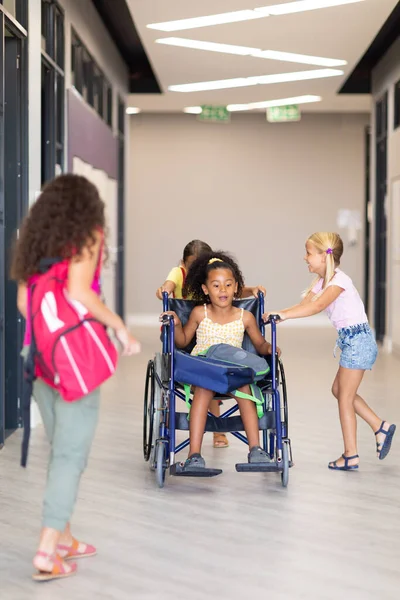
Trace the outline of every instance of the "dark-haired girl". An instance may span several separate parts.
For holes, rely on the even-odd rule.
[[[191,299],[190,293],[183,295],[187,275],[191,266],[198,257],[205,253],[209,255],[212,251],[211,247],[205,242],[196,239],[189,242],[185,247],[183,251],[183,256],[179,267],[172,268],[163,285],[158,288],[155,295],[161,300],[164,291],[178,299],[186,298]],[[216,432],[213,435],[213,447],[219,449],[230,447],[227,437],[224,433]],[[266,293],[265,287],[259,286],[253,286],[247,287],[243,285],[241,293],[241,297],[247,297],[253,295],[257,298],[258,292]],[[210,411],[215,417],[220,417],[220,404],[217,399],[212,399],[210,406]]]
[[[183,293],[204,304],[194,308],[186,325],[182,326],[180,319],[172,312],[166,313],[173,315],[176,328],[175,333],[176,345],[181,348],[187,347],[196,333],[196,346],[191,354],[197,354],[218,343],[230,344],[235,347],[241,347],[245,331],[248,334],[257,352],[262,355],[271,354],[271,346],[263,337],[252,313],[233,306],[233,299],[241,297],[244,283],[242,274],[237,264],[229,255],[219,252],[203,253],[192,265],[185,282]],[[201,454],[201,449],[209,404],[215,394],[207,389],[195,387],[190,419],[190,444],[189,455],[184,468],[189,472],[205,468],[205,462]],[[249,462],[269,462],[269,457],[259,445],[259,430],[256,406],[251,400],[236,398],[248,439],[250,450],[248,456]],[[249,394],[249,385],[239,390]]]
[[[18,284],[18,308],[27,321],[26,335],[24,342],[25,351],[30,342],[28,295],[32,281],[40,271],[39,266],[42,259],[61,258],[69,261],[68,289],[71,299],[78,301],[100,322],[113,329],[127,356],[141,351],[139,343],[131,336],[121,318],[108,308],[100,298],[99,264],[101,260],[105,226],[104,205],[95,186],[84,177],[68,174],[57,178],[47,184],[39,198],[32,207],[23,224],[14,254],[11,275]],[[43,521],[38,550],[32,562],[37,571],[32,577],[38,582],[69,576],[76,572],[76,563],[67,560],[96,555],[96,549],[91,545],[77,541],[72,535],[69,525],[77,495],[80,478],[86,466],[98,418],[100,390],[96,389],[76,402],[65,402],[59,394],[39,378],[35,381],[33,395],[38,405],[51,448],[43,510]]]

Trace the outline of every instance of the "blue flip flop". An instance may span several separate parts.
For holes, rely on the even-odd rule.
[[[380,433],[386,434],[383,443],[376,443],[377,452],[379,453],[378,460],[383,460],[387,456],[390,451],[393,437],[396,430],[396,425],[394,424],[390,425],[388,431],[383,428],[385,421],[383,421],[379,429],[375,432],[375,436]]]
[[[348,464],[350,460],[354,459],[359,458],[359,455],[353,455],[355,456],[346,457],[343,453],[342,456],[343,460],[344,458],[345,463],[342,467],[337,465],[337,461],[333,461],[333,462],[328,464],[328,468],[332,470],[346,471],[357,470],[359,467],[359,465],[351,465],[351,466]]]

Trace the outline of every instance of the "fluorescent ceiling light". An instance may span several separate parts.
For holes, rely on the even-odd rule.
[[[256,52],[260,52],[260,49],[255,48],[226,44],[200,41],[196,40],[173,37],[168,38],[162,38],[155,40],[156,43],[187,48],[210,51],[224,53],[247,56],[245,55],[251,55]]]
[[[126,114],[130,115],[135,114],[137,114],[141,112],[141,109],[137,107],[127,107],[126,110]]]
[[[155,43],[180,47],[216,52],[273,60],[303,64],[308,64],[317,66],[332,67],[345,65],[347,62],[343,60],[320,57],[284,52],[269,50],[263,50],[256,48],[195,40],[174,37],[157,39]]]
[[[243,104],[232,104],[227,106],[227,110],[231,112],[243,111],[274,107],[281,106],[298,105],[308,103],[318,102],[322,100],[321,96],[305,95],[303,96],[273,100]]]
[[[261,8],[255,9],[255,12],[259,12],[268,16],[276,16],[308,11],[313,10],[333,7],[365,1],[363,0],[299,0],[297,1],[271,6],[266,6]]]
[[[182,111],[188,114],[201,114],[202,112],[202,107],[200,106],[194,106],[190,107],[185,107]]]
[[[344,75],[343,71],[336,69],[316,69],[318,70],[302,71],[291,73],[274,74],[270,75],[219,80],[203,82],[175,85],[169,86],[169,90],[175,92],[193,92],[241,87],[245,87],[257,85],[263,85],[298,81],[316,79]]]
[[[290,62],[302,64],[308,64],[318,66],[331,67],[347,65],[347,61],[339,59],[334,59],[293,53],[269,50],[262,51],[252,54],[253,57],[279,61]]]
[[[210,26],[244,21],[262,18],[268,15],[251,10],[242,10],[231,12],[211,15],[165,22],[161,23],[156,23],[147,25],[148,28],[164,31],[175,31],[199,28]]]
[[[270,16],[275,16],[319,9],[333,7],[366,1],[364,0],[298,0],[296,1],[283,4],[267,6],[253,9],[230,12],[198,17],[158,23],[148,24],[147,28],[168,32],[185,30],[205,27],[224,24],[251,20],[263,18]]]

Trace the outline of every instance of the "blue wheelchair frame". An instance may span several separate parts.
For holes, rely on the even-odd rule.
[[[290,442],[288,438],[286,388],[283,366],[277,355],[277,334],[276,330],[277,316],[270,316],[272,354],[269,358],[270,373],[267,379],[259,384],[263,392],[264,404],[264,415],[259,421],[262,432],[262,446],[274,461],[257,469],[247,463],[235,466],[238,471],[281,471],[282,483],[286,488],[288,481],[288,470],[292,463]],[[161,410],[163,414],[158,431],[152,432],[157,448],[155,452],[157,481],[160,487],[164,486],[165,472],[169,466],[171,475],[177,475],[175,456],[189,445],[190,437],[176,446],[176,430],[188,430],[187,415],[176,411],[176,398],[186,401],[183,390],[178,389],[174,374],[175,327],[173,317],[167,314],[163,319],[162,334],[162,354],[165,364],[164,370],[168,372],[168,382],[155,372],[153,385],[160,386],[166,400]],[[224,426],[228,419],[238,411],[240,407],[236,404],[217,417],[208,412],[206,431],[228,432],[247,445],[247,437],[239,431]],[[264,311],[264,294],[259,294],[256,320],[263,336],[265,335],[265,325],[262,319]],[[284,417],[282,420],[282,404],[279,386],[279,373],[281,376],[284,395]],[[168,294],[163,292],[163,312],[170,310]],[[271,396],[271,407],[266,401]],[[146,418],[146,397],[145,393],[145,420]],[[230,419],[234,428],[234,420]]]

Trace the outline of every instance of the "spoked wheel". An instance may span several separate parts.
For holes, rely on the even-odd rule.
[[[167,466],[166,455],[166,444],[162,440],[158,440],[156,448],[156,477],[157,483],[160,488],[164,488],[166,470]]]
[[[150,443],[150,469],[155,471],[156,465],[156,459],[157,441],[162,435],[160,428],[162,419],[165,414],[163,404],[164,396],[161,379],[161,354],[155,354],[154,363],[154,383],[153,406],[153,416],[152,439]]]
[[[151,452],[153,436],[154,414],[154,401],[155,389],[154,364],[153,360],[150,360],[147,367],[146,376],[144,398],[143,423],[143,453],[145,461],[149,460]]]
[[[284,440],[283,442],[282,455],[282,459],[283,469],[281,473],[281,477],[282,485],[283,487],[287,487],[289,480],[289,444],[288,442]]]
[[[289,425],[288,420],[288,411],[287,392],[287,388],[284,368],[282,363],[279,359],[279,368],[281,388],[282,406],[283,412],[282,416],[283,422],[283,436],[286,437],[289,435],[288,430]]]

